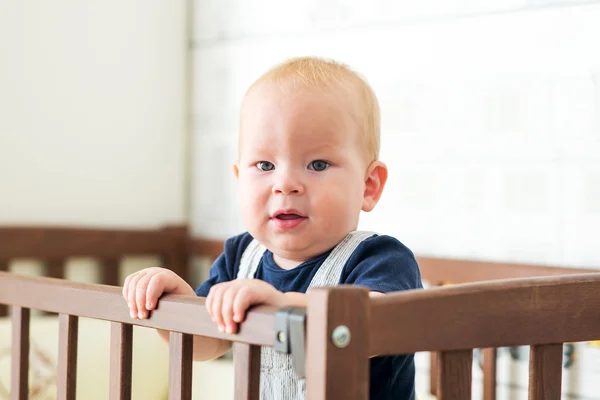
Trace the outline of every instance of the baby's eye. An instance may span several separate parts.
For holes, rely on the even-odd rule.
[[[321,160],[314,160],[316,161],[312,161],[309,165],[309,169],[311,169],[317,171],[322,171],[328,168],[329,164],[328,162]]]
[[[266,161],[261,161],[256,164],[257,168],[263,171],[270,171],[274,169],[274,167],[273,163]]]

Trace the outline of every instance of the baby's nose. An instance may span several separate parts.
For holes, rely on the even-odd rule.
[[[304,192],[304,186],[301,181],[297,178],[289,174],[283,174],[275,180],[273,187],[273,194],[300,194]]]

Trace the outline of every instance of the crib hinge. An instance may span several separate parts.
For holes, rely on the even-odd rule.
[[[278,351],[287,354],[291,354],[292,364],[296,373],[299,378],[305,378],[305,359],[306,315],[306,308],[293,306],[283,308],[277,311],[275,317],[275,333],[274,348]]]

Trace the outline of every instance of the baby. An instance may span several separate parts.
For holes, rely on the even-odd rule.
[[[208,279],[195,290],[170,270],[161,268],[144,269],[125,278],[123,293],[133,318],[145,319],[163,293],[187,294],[206,297],[206,307],[220,331],[235,334],[249,306],[264,304],[280,307],[306,305],[306,291],[311,287],[344,284],[360,285],[369,289],[371,297],[402,290],[422,288],[419,268],[412,252],[393,237],[357,230],[360,212],[373,210],[381,196],[388,175],[386,165],[378,160],[380,129],[379,105],[372,88],[359,76],[342,64],[317,58],[300,58],[288,61],[267,72],[250,87],[242,102],[238,159],[233,168],[237,182],[243,222],[247,232],[225,241],[224,253],[214,262]],[[371,357],[370,399],[414,399],[414,359],[412,355]],[[296,377],[288,356],[263,347],[261,366],[261,399],[304,399],[304,381]],[[230,348],[232,342],[206,337],[194,337],[194,360],[206,360],[220,356]],[[168,331],[160,334],[168,342]]]

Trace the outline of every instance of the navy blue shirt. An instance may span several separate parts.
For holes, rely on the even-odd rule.
[[[375,235],[360,243],[348,260],[342,271],[339,284],[349,284],[362,286],[374,291],[385,293],[422,288],[420,272],[413,253],[395,238],[384,235]],[[415,386],[414,381],[415,375],[414,354],[376,357],[370,359],[370,399],[375,400],[393,399],[409,400],[414,399]],[[331,251],[304,262],[293,269],[287,270],[281,268],[274,262],[272,253],[267,250],[260,261],[255,277],[269,283],[281,292],[306,292],[313,277]],[[216,284],[236,279],[242,254],[253,238],[248,232],[226,240],[224,251],[214,263],[210,270],[209,279],[200,285],[196,290],[197,296],[206,297],[211,287]]]

